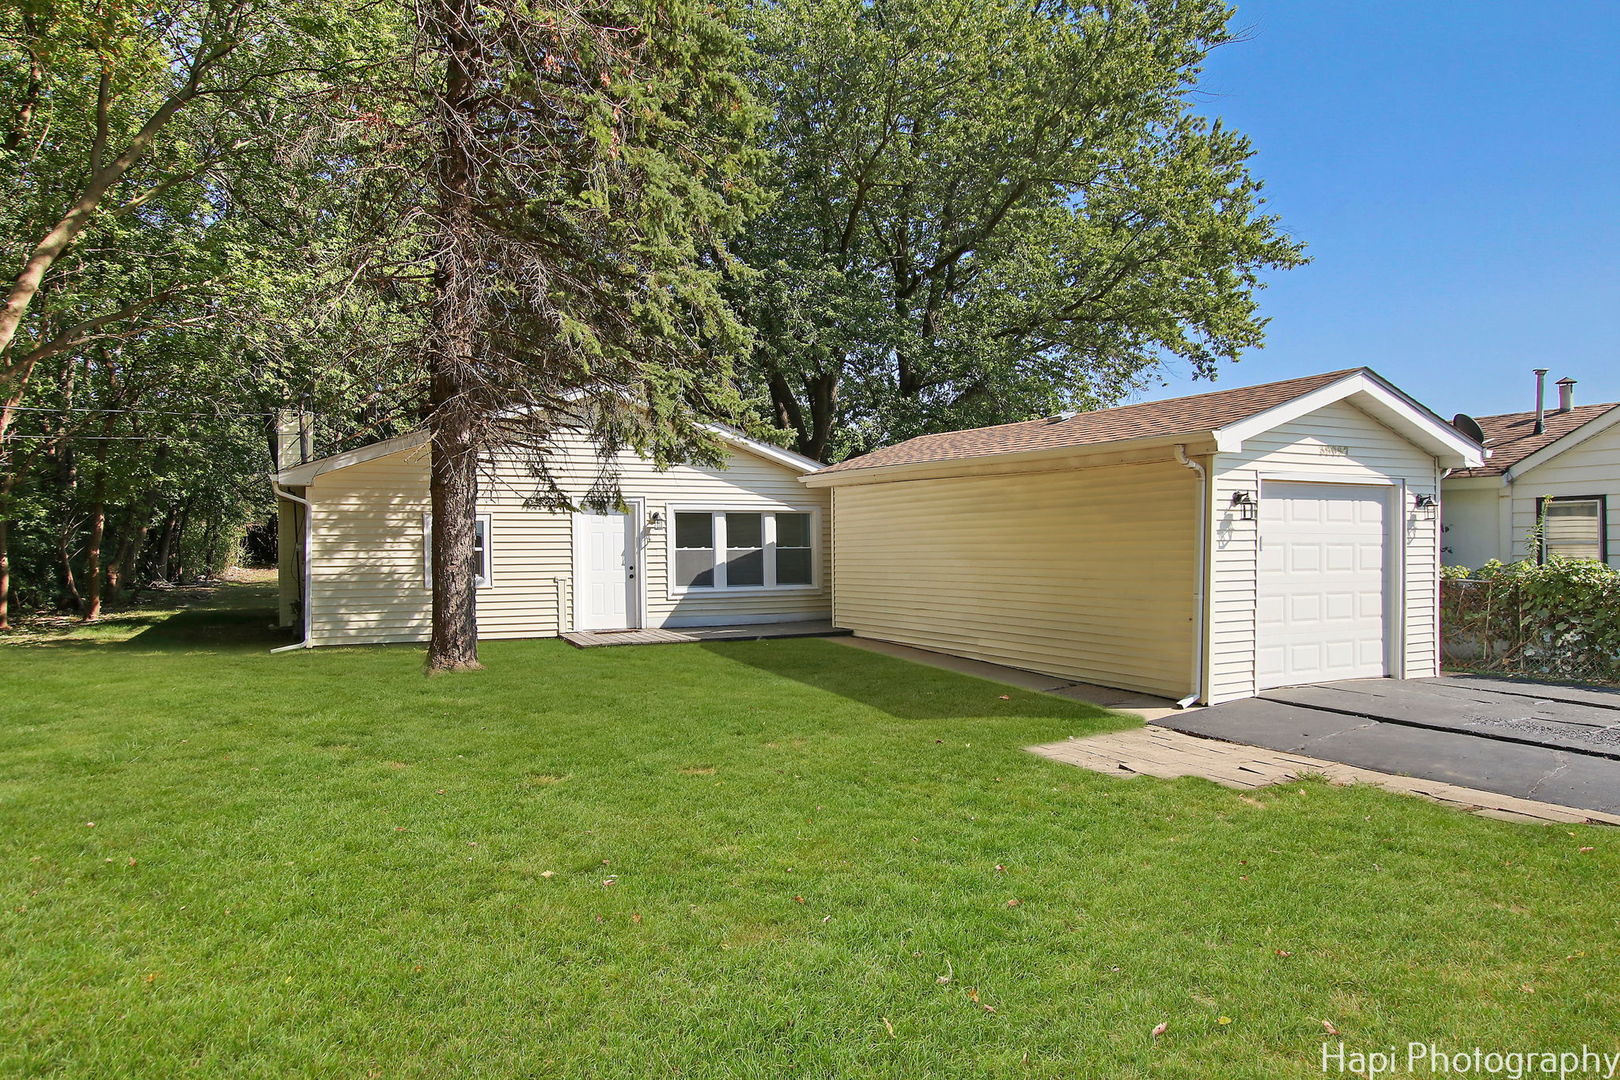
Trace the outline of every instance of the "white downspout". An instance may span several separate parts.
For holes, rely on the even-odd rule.
[[[1208,502],[1208,475],[1203,465],[1189,458],[1185,444],[1175,444],[1174,451],[1177,462],[1195,473],[1198,479],[1198,509],[1196,539],[1196,562],[1194,604],[1196,616],[1192,671],[1192,688],[1189,694],[1175,703],[1176,708],[1185,709],[1196,703],[1202,696],[1204,669],[1205,634],[1204,629],[1207,564]]]
[[[276,496],[303,505],[304,511],[301,576],[302,594],[300,611],[304,634],[303,639],[299,642],[270,650],[271,654],[314,647],[311,638],[312,621],[310,609],[311,591],[311,567],[312,505],[307,499],[293,494],[276,481],[272,481],[272,490]]]

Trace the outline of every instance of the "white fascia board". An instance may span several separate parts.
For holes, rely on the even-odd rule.
[[[385,440],[360,447],[350,451],[318,459],[273,474],[273,478],[279,483],[286,486],[307,486],[319,475],[382,457],[426,443],[429,435],[425,430],[416,430]]]
[[[1620,422],[1620,404],[1601,415],[1590,420],[1555,441],[1523,459],[1503,473],[1503,483],[1510,483],[1536,467],[1545,464],[1554,458]]]
[[[1352,399],[1355,405],[1432,453],[1447,468],[1476,467],[1484,463],[1484,449],[1428,411],[1417,406],[1371,372],[1354,372],[1341,379],[1216,431],[1215,438],[1220,452],[1241,452],[1246,440],[1337,402]]]
[[[824,463],[781,447],[751,438],[732,426],[718,423],[700,423],[700,427],[732,446],[793,470],[799,474],[811,473],[824,467]]]

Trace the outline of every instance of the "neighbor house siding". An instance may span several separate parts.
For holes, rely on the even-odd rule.
[[[431,599],[425,579],[423,515],[429,510],[427,450],[421,446],[320,475],[309,488],[315,507],[312,553],[314,638],[317,644],[424,641],[428,637]],[[822,527],[822,561],[825,565],[828,494],[804,488],[795,469],[740,451],[731,452],[724,468],[677,466],[663,473],[630,453],[614,462],[624,496],[641,500],[645,516],[663,515],[657,527],[642,520],[639,570],[644,582],[648,626],[750,620],[826,618],[831,610],[827,567],[814,590],[675,596],[668,587],[666,533],[674,506],[818,511]],[[490,517],[491,582],[477,591],[478,633],[483,639],[550,636],[570,627],[572,599],[572,521],[569,513],[527,508],[523,504],[537,489],[525,466],[513,457],[500,457],[481,474],[478,512]],[[561,439],[549,463],[564,492],[578,499],[602,467],[583,438]]]
[[[1443,484],[1442,526],[1442,565],[1476,568],[1500,555],[1499,518],[1505,490],[1499,480],[1491,478],[1465,480],[1466,488]]]
[[[1212,703],[1253,695],[1256,688],[1256,612],[1258,600],[1258,522],[1245,521],[1229,506],[1234,491],[1261,492],[1262,478],[1393,484],[1395,489],[1387,510],[1401,525],[1404,565],[1394,584],[1405,591],[1395,607],[1403,626],[1388,628],[1404,635],[1404,675],[1411,678],[1438,674],[1437,590],[1438,586],[1438,520],[1412,513],[1412,495],[1438,493],[1439,471],[1435,458],[1352,405],[1340,401],[1249,439],[1241,453],[1216,454],[1212,459],[1210,642],[1207,700]]]
[[[1620,536],[1620,425],[1614,425],[1512,480],[1510,502],[1508,529],[1512,543],[1505,545],[1504,561],[1540,558],[1533,541],[1541,500],[1548,497],[1588,496],[1607,495],[1608,565],[1620,568],[1620,552],[1616,552],[1616,538]]]
[[[977,475],[835,487],[833,557],[837,579],[835,621],[858,634],[1073,679],[1180,698],[1189,691],[1197,619],[1194,602],[1197,487],[1192,471],[1171,462],[1030,473]]]

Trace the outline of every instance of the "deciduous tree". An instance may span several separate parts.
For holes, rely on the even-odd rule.
[[[774,153],[774,204],[741,238],[737,251],[760,272],[743,292],[745,314],[759,335],[748,370],[758,400],[801,452],[827,461],[924,432],[1015,420],[1113,401],[1173,356],[1202,376],[1261,342],[1263,325],[1254,297],[1264,272],[1302,262],[1301,249],[1263,209],[1247,139],[1194,113],[1192,97],[1207,52],[1232,40],[1222,0],[762,0],[753,8],[757,91],[776,111],[765,138]]]

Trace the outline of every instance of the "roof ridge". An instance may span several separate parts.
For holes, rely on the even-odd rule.
[[[1197,394],[1139,402],[1082,412],[1063,418],[1048,417],[921,435],[874,449],[870,452],[826,467],[818,473],[841,472],[898,465],[1048,450],[1174,434],[1214,431],[1294,400],[1357,377],[1374,380],[1400,396],[1414,408],[1428,413],[1366,366],[1318,373],[1259,384],[1226,387]]]
[[[1262,383],[1228,387],[1175,397],[1140,401],[1080,411],[1056,419],[1050,415],[1021,420],[916,435],[888,446],[902,446],[924,440],[941,438],[968,432],[990,431],[1033,424],[1068,424],[1088,417],[1130,408],[1167,406],[1180,402],[1189,402],[1229,393],[1261,391],[1293,383],[1319,379],[1335,379],[1372,370],[1365,366],[1312,374]]]

